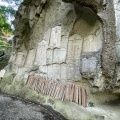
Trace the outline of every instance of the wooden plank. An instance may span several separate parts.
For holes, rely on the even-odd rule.
[[[56,88],[53,96],[55,99],[58,89],[59,83],[56,83]]]
[[[48,81],[48,86],[47,93],[45,94],[49,95],[51,85],[51,81],[49,79]]]
[[[65,99],[66,87],[66,85],[64,85],[64,91],[63,89],[62,99],[60,100],[64,101]]]
[[[40,80],[40,75],[38,78],[37,88],[36,86],[36,91],[39,92],[39,85],[41,81]]]
[[[41,94],[41,86],[43,81],[42,80],[40,76],[39,81],[38,90]]]
[[[59,99],[61,100],[64,92],[64,86],[65,85],[61,84],[60,90],[58,98]]]
[[[27,84],[30,89],[30,80],[31,80],[29,75],[28,77]]]
[[[42,92],[44,96],[45,92],[46,81],[43,77],[44,80],[43,81],[44,83],[42,91]]]
[[[82,105],[82,94],[81,87],[79,87],[79,105]]]
[[[82,106],[85,107],[86,107],[86,89],[84,88],[82,88]]]
[[[39,77],[40,76],[36,75],[34,76],[35,82],[34,90],[36,91],[37,89]]]
[[[33,76],[30,76],[29,81],[29,87],[32,88],[33,78]]]
[[[76,103],[79,104],[79,86],[76,86]]]
[[[39,77],[36,83],[37,84],[36,87],[36,91],[39,92],[39,88],[38,90],[39,86],[39,81],[40,83]]]
[[[39,92],[42,93],[42,86],[43,82],[42,77],[40,77],[39,88]]]
[[[60,93],[62,88],[62,84],[61,83],[59,84],[58,93],[57,91],[56,99],[59,99]]]
[[[39,78],[37,77],[36,76],[35,83],[35,91],[37,91],[38,81],[39,83]]]
[[[70,91],[69,87],[71,86],[67,85],[66,84],[65,96],[65,100],[68,101],[69,101],[70,95],[69,94],[69,89]]]
[[[72,101],[78,104],[78,87],[79,86],[75,85],[74,90],[74,101]]]
[[[63,101],[68,101],[73,102],[77,104],[82,105],[84,107],[88,106],[85,104],[87,104],[86,99],[86,89],[76,85],[64,85],[59,82],[58,82],[51,80],[47,79],[49,78],[45,78],[41,76],[37,75],[33,76],[35,75],[29,75],[28,82],[27,80],[27,85],[32,89],[37,91],[43,94],[51,96],[55,98],[55,99],[59,99]]]
[[[42,76],[41,81],[42,79],[41,90],[42,95],[43,94],[44,88],[44,83],[45,85],[44,80]]]
[[[43,94],[47,95],[48,87],[48,83],[50,82],[46,79],[45,89],[45,93]]]
[[[31,86],[31,87],[34,91],[35,82],[35,80],[34,76],[30,79],[32,79]]]
[[[74,96],[74,87],[75,87],[72,83],[70,93],[70,102],[73,102]]]
[[[53,89],[54,82],[51,82],[49,94],[49,96],[51,96]]]
[[[40,92],[41,84],[42,80],[41,82],[41,77],[39,77],[39,83],[37,87],[38,92]]]
[[[57,85],[56,90],[54,96],[56,99],[59,99],[59,95],[61,88],[61,84],[60,81]]]
[[[44,89],[44,93],[46,96],[48,89],[48,80],[46,78],[45,83]]]
[[[53,85],[53,89],[51,95],[53,98],[56,90],[57,83],[55,81]]]

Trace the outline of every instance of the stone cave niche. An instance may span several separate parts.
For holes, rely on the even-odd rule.
[[[89,79],[93,78],[94,79],[97,74],[97,66],[101,66],[101,55],[103,38],[103,33],[102,24],[101,22],[94,11],[90,8],[86,6],[81,6],[81,8],[77,6],[75,6],[75,10],[77,15],[77,18],[74,24],[72,31],[70,32],[70,36],[68,44],[68,52],[70,52],[70,54],[74,51],[75,51],[73,54],[72,61],[79,61],[79,63],[75,66],[79,67],[80,75],[81,73],[82,77]],[[77,60],[75,56],[76,53],[78,53],[77,56]],[[77,41],[76,39],[76,35],[78,38],[78,35],[80,39],[77,38]],[[71,50],[75,48],[77,50]],[[75,44],[75,47],[72,46]],[[71,52],[69,50],[70,48]],[[76,62],[73,63],[76,64]],[[70,45],[71,44],[73,45]]]

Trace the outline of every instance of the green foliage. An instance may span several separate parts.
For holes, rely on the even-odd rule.
[[[10,14],[13,15],[15,14],[15,12],[12,8],[8,8],[4,6],[0,6],[0,36],[4,36],[4,35],[12,33],[12,29],[10,24],[8,23],[7,18],[8,13],[10,16]]]
[[[0,0],[1,1],[8,3],[8,5],[7,6],[3,5],[0,5],[0,56],[2,57],[0,63],[0,70],[4,68],[8,63],[9,55],[8,56],[8,51],[12,49],[8,49],[12,47],[6,42],[4,42],[8,40],[6,39],[13,34],[13,30],[12,21],[14,17],[19,4],[20,4],[20,1],[22,0]],[[4,58],[4,54],[6,54],[5,56]]]
[[[7,34],[11,34],[13,30],[12,31],[11,24],[9,22],[14,18],[16,11],[16,10],[21,2],[23,0],[1,0],[4,2],[8,3],[8,6],[7,7],[2,5],[0,7],[0,36],[3,36]]]
[[[8,49],[6,48],[11,48],[11,46],[10,46],[6,43],[0,40],[0,50],[5,48]]]

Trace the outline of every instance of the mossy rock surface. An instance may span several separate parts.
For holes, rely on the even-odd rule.
[[[6,65],[7,67],[8,63],[9,59],[7,58],[3,59],[5,60],[0,61],[0,70],[2,70]]]

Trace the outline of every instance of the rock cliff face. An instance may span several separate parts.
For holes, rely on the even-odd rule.
[[[16,14],[15,24],[14,41],[14,50],[12,55],[9,61],[10,69],[15,74],[14,80],[23,79],[29,80],[29,75],[38,75],[46,80],[54,81],[64,85],[71,85],[80,86],[86,90],[86,95],[82,91],[77,93],[76,86],[73,94],[74,95],[82,92],[83,97],[83,104],[86,100],[85,106],[90,106],[94,104],[99,104],[119,98],[120,88],[120,68],[119,64],[120,60],[120,34],[119,36],[120,29],[120,25],[119,20],[120,14],[119,10],[120,6],[120,2],[117,0],[65,0],[24,0]],[[80,102],[80,98],[76,96],[74,100],[79,99],[78,101]],[[68,96],[72,93],[68,91]],[[56,88],[58,92],[62,91]],[[38,85],[36,81],[35,85]]]

